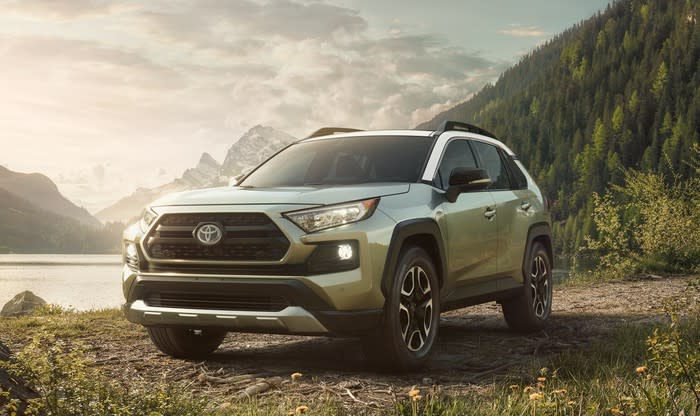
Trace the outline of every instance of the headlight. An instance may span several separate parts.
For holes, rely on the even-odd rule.
[[[350,223],[360,221],[370,217],[373,213],[379,201],[379,197],[367,200],[355,202],[289,212],[282,214],[306,232],[309,233]]]
[[[123,249],[123,259],[125,263],[134,269],[139,269],[139,258],[137,246],[134,242],[125,242]]]
[[[152,209],[147,207],[144,211],[140,220],[139,223],[142,231],[145,233],[149,230],[148,229],[153,222],[157,217],[157,213],[155,213]]]

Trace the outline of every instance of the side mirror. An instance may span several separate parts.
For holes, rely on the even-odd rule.
[[[489,187],[492,182],[486,170],[475,168],[471,168],[457,167],[451,172],[449,180],[449,186],[447,190],[446,196],[449,202],[455,202],[460,194],[465,192],[472,191],[483,190]]]

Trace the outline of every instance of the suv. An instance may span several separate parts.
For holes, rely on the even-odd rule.
[[[171,194],[149,205],[140,221],[124,231],[123,287],[127,320],[145,326],[154,344],[163,352],[175,357],[202,357],[217,349],[228,331],[236,331],[361,337],[368,357],[399,370],[414,370],[425,364],[437,340],[440,312],[491,301],[500,302],[507,324],[516,331],[540,330],[552,310],[552,242],[548,209],[542,193],[511,150],[488,132],[466,123],[446,122],[438,131],[362,131],[327,127],[281,150],[231,186]]]

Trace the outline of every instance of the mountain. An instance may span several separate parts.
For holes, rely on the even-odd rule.
[[[120,236],[123,229],[123,224],[109,224],[104,227],[97,228],[83,223],[74,218],[58,215],[53,212],[46,210],[0,187],[0,252],[37,253],[101,253],[118,252],[120,247]]]
[[[552,200],[558,253],[571,253],[582,243],[584,235],[595,232],[591,219],[593,192],[602,193],[611,185],[622,184],[622,167],[662,172],[671,180],[674,175],[689,177],[691,167],[682,162],[690,157],[690,148],[700,142],[700,51],[699,2],[690,0],[646,1],[642,0],[623,0],[615,2],[604,11],[571,28],[522,58],[520,62],[503,73],[495,85],[489,85],[470,99],[450,109],[417,127],[431,129],[446,119],[475,123],[501,137],[518,155]]]
[[[257,125],[244,134],[229,150],[221,168],[221,175],[227,177],[232,177],[238,175],[246,170],[256,166],[268,158],[275,153],[293,142],[297,139],[279,130],[269,127]]]
[[[81,224],[97,228],[102,226],[99,220],[91,215],[83,208],[77,206],[64,197],[59,191],[56,185],[47,176],[37,173],[28,174],[10,171],[10,170],[0,166],[0,189],[12,194],[49,213],[77,220]]]
[[[152,189],[144,188],[139,188],[130,195],[121,199],[114,204],[96,213],[96,217],[103,221],[124,221],[129,222],[139,215],[143,209],[147,204],[160,197],[169,193],[177,192],[204,187],[217,181],[219,176],[220,166],[218,162],[208,153],[203,153],[196,167],[188,169],[180,177],[169,183]]]
[[[229,179],[257,165],[279,150],[296,140],[294,137],[273,128],[257,125],[244,134],[240,139],[231,146],[222,165],[217,162],[210,154],[204,153],[196,167],[185,171],[181,177],[167,184],[152,189],[140,188],[133,193],[97,213],[96,217],[104,221],[130,221],[137,217],[147,204],[169,193],[227,184]]]

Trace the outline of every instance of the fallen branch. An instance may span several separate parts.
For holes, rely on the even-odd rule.
[[[274,387],[278,387],[281,383],[282,379],[278,377],[258,382],[246,388],[242,391],[236,395],[236,399],[239,400],[253,397],[257,395],[265,392],[269,390]]]

